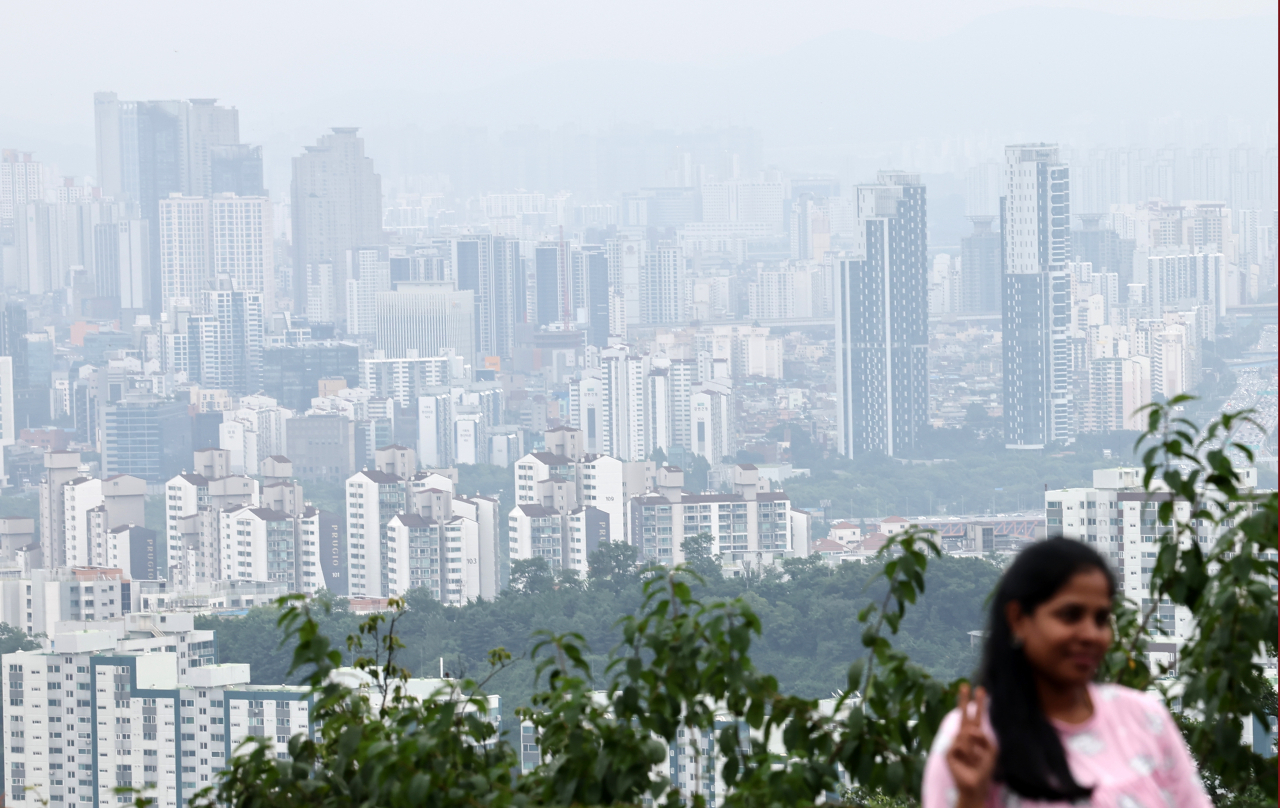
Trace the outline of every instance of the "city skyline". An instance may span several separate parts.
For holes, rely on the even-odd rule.
[[[533,52],[511,62],[521,46],[497,50],[489,59],[478,60],[456,44],[429,52],[435,76],[460,92],[438,94],[409,105],[377,102],[380,93],[351,93],[362,69],[330,60],[306,74],[265,67],[269,79],[232,76],[220,60],[221,77],[195,49],[157,47],[181,20],[156,18],[153,39],[141,38],[137,64],[164,68],[133,75],[124,63],[108,62],[114,72],[95,76],[93,85],[79,85],[75,74],[51,74],[40,94],[41,117],[17,111],[32,108],[28,85],[9,88],[11,103],[0,108],[0,139],[62,165],[68,174],[93,172],[92,132],[76,98],[113,87],[128,97],[175,98],[207,95],[244,110],[245,141],[264,146],[269,189],[278,196],[285,191],[290,156],[331,125],[360,125],[371,140],[371,152],[399,174],[422,171],[414,142],[440,125],[485,126],[497,132],[527,123],[554,130],[567,124],[591,133],[622,124],[650,128],[694,129],[710,124],[755,127],[765,132],[772,161],[791,154],[801,171],[843,170],[834,155],[851,146],[888,153],[892,163],[867,168],[849,180],[866,181],[881,167],[933,173],[949,138],[951,154],[977,149],[986,157],[996,157],[1004,142],[1049,140],[1086,147],[1103,143],[1160,146],[1167,142],[1234,144],[1243,141],[1262,142],[1275,137],[1273,100],[1256,109],[1257,99],[1275,99],[1274,46],[1248,14],[1266,13],[1265,3],[1183,4],[1181,8],[1134,2],[1103,14],[1094,2],[1057,10],[1020,3],[994,3],[965,12],[964,29],[954,25],[931,44],[899,39],[920,26],[876,24],[884,13],[855,4],[856,16],[834,18],[823,28],[791,29],[789,46],[767,45],[757,27],[755,37],[726,38],[720,47],[734,50],[733,82],[766,82],[752,92],[800,78],[793,70],[830,72],[821,55],[849,48],[888,53],[908,47],[917,54],[906,62],[921,72],[910,81],[920,92],[935,93],[930,76],[959,82],[931,98],[935,118],[918,118],[895,130],[826,115],[822,126],[798,133],[777,128],[800,110],[779,110],[763,119],[744,118],[741,111],[755,108],[744,94],[737,103],[680,101],[679,87],[727,80],[706,71],[707,49],[685,50],[682,56],[652,51],[606,68],[595,62],[586,75],[616,76],[650,98],[599,118],[582,117],[593,109],[610,109],[607,97],[593,105],[565,105],[522,83],[514,73],[542,63],[553,73],[583,74],[582,65],[562,66]],[[1111,49],[1104,60],[1073,60],[1071,116],[1025,107],[1016,123],[970,116],[975,105],[958,101],[979,93],[996,66],[964,56],[974,36],[1017,43],[1033,29],[1046,25],[1078,40],[1111,28],[1129,47]],[[1193,73],[1181,79],[1178,93],[1145,93],[1126,105],[1107,72],[1151,61],[1132,49],[1171,43],[1170,36],[1214,57],[1238,80],[1224,84]],[[281,99],[307,97],[302,75],[310,75],[312,84],[336,89],[297,108]],[[1187,100],[1211,92],[1226,114],[1208,115]],[[908,164],[895,141],[920,139],[918,164]],[[943,26],[956,14],[945,6],[914,16]],[[393,47],[376,49],[393,76],[403,55]],[[682,65],[695,72],[664,95],[654,83],[668,87]],[[486,96],[502,102],[467,107],[465,101]],[[436,114],[418,119],[404,109],[436,109]],[[601,25],[599,18],[587,16],[578,25]],[[23,41],[7,54],[21,60]],[[31,25],[51,24],[34,11]],[[775,23],[773,43],[787,41]],[[522,95],[541,99],[535,106],[520,102]],[[815,84],[841,95],[846,87]],[[1255,36],[1258,47],[1240,47]],[[940,69],[955,62],[972,67]],[[247,34],[227,32],[233,42]],[[53,125],[63,136],[49,138]],[[83,47],[102,47],[91,39]]]
[[[917,677],[963,675],[980,642],[985,584],[1058,553],[1067,582],[1034,584],[1142,603],[1156,623],[1119,621],[1154,673],[1194,651],[1208,606],[1156,597],[1275,520],[1279,414],[1280,152],[1275,7],[1261,0],[23,5],[7,15],[0,91],[0,633],[9,740],[0,748],[3,802],[111,803],[112,787],[142,787],[158,808],[183,808],[245,771],[242,740],[256,739],[265,765],[300,755],[299,737],[335,738],[315,689],[287,684],[291,603],[320,612],[325,631],[368,616],[410,694],[496,664],[487,719],[520,748],[508,761],[532,784],[548,766],[557,695],[528,699],[528,632],[544,626],[599,650],[639,607],[647,643],[698,621],[700,594],[740,596],[730,662],[771,698],[779,680],[753,678],[739,641],[751,634],[810,697],[845,688],[881,617],[914,661],[876,671],[857,691],[951,693]],[[668,780],[702,793],[709,808],[773,788],[715,762],[740,753],[730,715],[675,716],[618,746],[655,760],[650,797]],[[840,695],[808,716],[827,738],[782,767],[840,764],[866,782],[852,758],[882,727],[857,737]],[[865,586],[888,561],[912,602],[924,597],[921,551],[937,558],[921,621],[864,608]],[[1173,484],[1159,420],[1206,436],[1164,438],[1177,463],[1203,461],[1228,502],[1209,520],[1197,494]],[[991,647],[1037,665],[1045,639],[1021,640],[1025,621],[995,607]],[[833,765],[810,768],[792,802],[851,784]],[[315,679],[375,690],[367,658]],[[435,709],[383,689],[383,717]],[[918,773],[917,738],[906,737],[893,768]],[[1256,750],[1275,746],[1265,721],[1245,726]],[[507,752],[464,721],[489,762]],[[1241,572],[1223,565],[1212,586],[1239,589]],[[570,681],[568,706],[603,703]],[[1274,657],[1246,662],[1275,684]]]

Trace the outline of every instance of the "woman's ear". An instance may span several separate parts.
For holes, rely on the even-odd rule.
[[[1005,615],[1006,621],[1010,628],[1012,639],[1016,644],[1020,644],[1023,639],[1022,634],[1022,629],[1027,617],[1023,612],[1020,604],[1016,601],[1009,601],[1005,607]]]

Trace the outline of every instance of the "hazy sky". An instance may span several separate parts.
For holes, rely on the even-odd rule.
[[[92,92],[109,88],[130,99],[213,97],[239,108],[244,139],[267,144],[274,163],[330,125],[433,127],[445,122],[511,125],[524,121],[553,126],[558,117],[594,125],[626,118],[676,126],[740,123],[756,126],[777,115],[766,98],[755,104],[752,85],[733,86],[737,69],[767,77],[812,57],[807,47],[834,49],[827,61],[796,68],[799,83],[830,83],[814,104],[850,86],[849,101],[835,96],[832,104],[855,107],[858,81],[875,81],[877,66],[858,62],[862,46],[891,54],[894,47],[927,56],[932,40],[955,49],[958,32],[1021,24],[1050,9],[1076,9],[1084,31],[1118,25],[1138,39],[1145,25],[1195,39],[1197,20],[1209,25],[1254,14],[1275,19],[1271,0],[1079,0],[1046,4],[1016,0],[858,0],[851,2],[728,0],[647,0],[641,3],[612,0],[469,0],[465,2],[283,2],[231,0],[212,2],[9,2],[5,10],[6,35],[0,53],[0,146],[40,150],[78,171],[92,171]],[[1179,84],[1198,71],[1182,55],[1145,75],[1112,75],[1115,85],[1099,91],[1144,94],[1152,83]],[[1210,65],[1220,83],[1275,110],[1273,59],[1267,76],[1222,72],[1223,65]],[[1057,52],[1073,72],[1083,62],[1104,62],[1122,53],[1096,53],[1078,39],[1038,44],[1030,52]],[[1238,58],[1224,35],[1196,52]],[[1160,51],[1157,41],[1132,43],[1136,50]],[[1188,95],[1187,110],[1213,101]],[[987,72],[975,78],[994,87],[998,77]],[[1247,111],[1227,108],[1212,114],[1241,115]],[[1079,111],[1063,110],[1064,123]]]

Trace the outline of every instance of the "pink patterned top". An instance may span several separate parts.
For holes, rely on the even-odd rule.
[[[1164,705],[1154,696],[1118,685],[1089,685],[1094,711],[1092,718],[1078,725],[1053,722],[1062,740],[1071,771],[1078,783],[1095,786],[1089,805],[1093,808],[1211,808],[1193,761],[1179,731]],[[923,781],[922,808],[950,808],[957,804],[957,793],[945,757],[959,724],[959,711],[953,711],[944,720],[928,758]],[[1070,803],[1023,799],[997,782],[991,787],[986,804],[988,808],[1069,808]],[[984,715],[984,728],[993,741],[996,735]]]

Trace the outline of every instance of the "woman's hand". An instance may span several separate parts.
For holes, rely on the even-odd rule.
[[[986,692],[982,687],[978,687],[971,702],[969,685],[961,684],[959,695],[960,726],[946,755],[946,761],[959,795],[958,808],[976,808],[983,805],[986,801],[997,756],[996,746],[981,727],[985,711]]]

